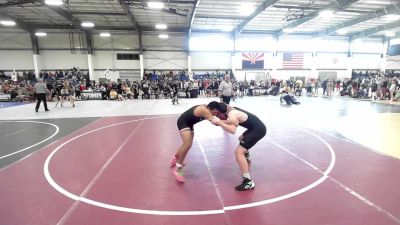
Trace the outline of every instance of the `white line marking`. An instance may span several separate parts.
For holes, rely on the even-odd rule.
[[[80,196],[82,199],[82,197],[87,195],[87,194],[96,182],[104,172],[109,165],[119,153],[125,145],[136,132],[139,127],[140,127],[141,123],[128,135],[128,136],[125,140],[111,156],[107,161],[101,168],[83,191]],[[79,201],[75,201],[74,203],[64,215],[57,224],[57,225],[61,225],[65,223],[79,204]]]
[[[51,176],[49,170],[49,164],[54,154],[67,144],[85,135],[102,130],[107,128],[129,123],[152,119],[174,117],[175,116],[163,116],[140,119],[127,121],[110,125],[109,125],[92,130],[79,135],[63,143],[54,150],[47,158],[43,167],[44,173],[46,179],[52,187],[62,194],[74,200],[84,202],[91,205],[112,210],[131,213],[154,215],[175,215],[179,216],[188,215],[201,215],[222,214],[229,210],[233,210],[254,207],[268,204],[286,199],[298,195],[315,187],[324,181],[329,173],[333,169],[335,159],[334,152],[330,145],[322,139],[316,135],[308,131],[304,131],[309,133],[316,137],[323,142],[327,146],[331,153],[332,159],[329,167],[327,171],[323,172],[325,174],[320,179],[309,185],[297,191],[290,193],[286,195],[275,198],[257,202],[246,204],[223,207],[223,209],[210,210],[190,211],[171,211],[151,210],[147,210],[124,207],[104,203],[78,196],[74,194],[69,192],[56,183]]]
[[[205,151],[201,143],[197,138],[196,141],[198,144],[201,151],[203,157],[209,174],[211,178],[213,184],[215,188],[217,195],[222,207],[223,207],[224,203],[222,196],[222,195],[217,187],[214,177],[211,171],[211,167],[208,160],[207,160],[206,156]]]
[[[312,168],[319,171],[324,175],[316,181],[307,186],[300,189],[291,193],[270,199],[265,200],[257,202],[239,205],[231,206],[224,207],[224,210],[228,211],[230,210],[234,210],[253,207],[258,206],[269,204],[287,199],[296,196],[312,189],[320,184],[328,178],[328,175],[332,170],[335,164],[336,159],[335,154],[332,147],[325,141],[317,135],[310,132],[306,130],[300,129],[301,130],[315,137],[322,142],[327,146],[330,152],[331,156],[331,160],[330,164],[328,168],[325,172],[321,171],[316,167],[310,163],[295,154],[284,147],[273,141],[269,138],[268,138],[273,144],[282,149],[291,155],[308,165]]]
[[[378,205],[377,205],[369,200],[365,197],[348,187],[332,177],[328,177],[329,179],[335,183],[354,196],[366,204],[374,208],[378,211],[382,212],[392,219],[398,223],[400,223],[400,218],[398,218],[387,211]],[[351,139],[347,140],[339,137],[337,137],[324,131],[309,127],[309,129],[317,130],[318,131],[332,137],[337,139],[342,140],[350,144],[357,145],[362,147],[366,147],[357,143],[353,142]],[[375,152],[373,149],[369,149],[374,152]],[[390,157],[396,159],[398,159],[394,157]],[[386,157],[387,155],[382,154]],[[376,152],[378,153],[380,153],[381,152]]]
[[[56,135],[57,135],[59,131],[59,127],[57,125],[50,123],[38,121],[2,121],[5,122],[9,122],[26,123],[36,123],[49,125],[54,127],[56,130],[52,135],[45,139],[33,145],[27,147],[18,151],[5,155],[0,157],[0,160],[5,158],[19,153],[25,151],[42,143],[47,141],[52,138]]]

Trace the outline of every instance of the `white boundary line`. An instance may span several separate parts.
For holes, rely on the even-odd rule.
[[[325,172],[321,171],[316,167],[310,163],[295,154],[284,147],[275,142],[269,138],[268,139],[275,145],[296,158],[303,162],[312,168],[322,173],[324,175],[316,181],[307,186],[300,189],[291,193],[270,199],[262,201],[234,206],[230,206],[224,207],[224,210],[233,210],[247,208],[264,205],[269,204],[287,199],[301,194],[312,189],[320,184],[328,178],[328,175],[332,170],[335,164],[336,158],[333,148],[327,142],[317,135],[311,132],[301,129],[299,129],[315,137],[325,144],[328,148],[331,155],[331,161],[328,168]]]
[[[308,131],[302,130],[316,137],[326,145],[330,151],[332,158],[329,166],[322,177],[313,183],[297,191],[275,198],[257,202],[239,205],[223,207],[223,209],[194,211],[171,211],[151,210],[147,210],[124,207],[103,203],[83,197],[81,197],[69,192],[56,183],[51,176],[49,170],[49,165],[51,160],[55,153],[68,143],[88,134],[111,127],[134,122],[158,118],[173,117],[175,116],[161,116],[159,117],[153,117],[127,121],[109,125],[92,130],[79,135],[63,143],[50,153],[46,160],[43,168],[45,177],[46,179],[52,187],[62,194],[76,201],[80,201],[95,206],[107,209],[124,212],[141,214],[158,215],[201,215],[222,214],[226,211],[247,208],[259,206],[268,204],[290,198],[305,192],[315,187],[327,179],[329,174],[333,168],[335,163],[335,155],[331,146],[320,137]],[[309,163],[297,156],[297,158],[314,168],[317,168]],[[281,148],[283,146],[276,145]],[[288,149],[282,148],[286,151]],[[293,152],[292,155],[296,156]]]
[[[0,160],[8,157],[19,153],[27,150],[38,145],[43,143],[52,138],[59,133],[59,128],[57,125],[50,123],[38,121],[3,121],[1,122],[6,122],[11,123],[9,122],[24,123],[33,123],[44,124],[48,125],[53,126],[56,130],[52,135],[45,139],[33,145],[27,147],[18,151],[2,156],[0,156]]]

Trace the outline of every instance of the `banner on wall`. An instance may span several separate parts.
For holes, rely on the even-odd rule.
[[[264,69],[264,53],[242,53],[242,69]]]
[[[285,69],[303,69],[304,57],[304,53],[283,53],[283,63],[282,68]]]

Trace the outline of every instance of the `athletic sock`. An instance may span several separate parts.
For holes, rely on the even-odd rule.
[[[247,179],[251,180],[251,177],[249,173],[247,172],[248,173],[243,173],[243,178],[247,178]]]

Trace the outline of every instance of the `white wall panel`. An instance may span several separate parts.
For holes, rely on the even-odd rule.
[[[349,58],[348,58],[347,54],[343,54],[325,53],[318,53],[316,57],[312,59],[315,60],[315,65],[316,69],[346,69],[348,65]]]
[[[380,69],[381,55],[379,54],[354,54],[350,62],[352,66],[353,69]]]
[[[118,53],[129,54],[138,54],[138,52],[133,52],[105,51],[96,51],[93,57],[93,61],[94,69],[99,69],[103,70],[108,68],[111,69],[118,69],[116,70],[125,69],[140,69],[140,61],[138,60],[117,60],[117,55]]]
[[[117,58],[116,54],[118,53],[122,53],[122,52],[115,52],[113,56],[113,58],[115,65],[115,69],[140,69],[140,60],[117,60]],[[138,54],[138,52],[124,52],[123,53],[127,53]]]
[[[274,79],[280,79],[278,80],[284,79],[288,79],[291,77],[311,77],[311,70],[277,70],[271,72],[271,78]]]
[[[252,36],[246,35],[248,36],[239,36],[235,41],[235,50],[238,51],[272,51],[270,52],[276,51],[277,47],[277,43],[275,39],[271,36],[259,35],[250,35]]]
[[[34,70],[33,59],[33,55],[32,51],[28,50],[20,50],[16,51],[4,50],[0,50],[0,70],[14,70],[12,69],[21,70]]]
[[[142,38],[143,49],[147,50],[183,50],[187,49],[187,37],[183,36],[171,36],[170,35],[168,39],[160,39],[159,40],[158,35],[143,35]]]
[[[94,69],[99,69],[104,70],[108,68],[109,69],[115,69],[115,61],[116,55],[115,57],[115,52],[111,51],[96,51],[93,56],[93,65]]]
[[[13,48],[19,48],[26,49],[26,48],[30,49],[32,48],[31,45],[30,35],[27,33],[11,33],[1,32],[0,35],[0,49],[4,48],[8,49]]]
[[[143,56],[144,58],[144,68],[145,70],[152,69],[157,69],[161,70],[165,69],[180,70],[187,70],[188,66],[187,57],[187,53],[185,52],[162,52],[150,51],[146,51]],[[192,69],[194,69],[193,67],[192,65]]]
[[[63,48],[68,49],[72,48],[72,42],[70,45],[70,41],[68,33],[48,33],[47,36],[43,37],[39,37],[38,40],[39,48],[52,49],[56,49]],[[71,37],[71,43],[73,39],[74,46],[78,53],[79,49],[83,47],[85,42],[85,38],[83,35],[83,43],[79,41],[79,35],[75,32],[72,39],[72,35]]]
[[[231,53],[229,52],[191,52],[190,55],[191,55],[192,67],[193,70],[200,70],[204,69],[204,70],[231,69],[232,67],[232,60]]]
[[[400,69],[400,56],[388,56],[387,59],[386,65],[386,69]]]
[[[107,48],[120,49],[135,50],[139,49],[139,40],[137,35],[135,34],[131,34],[133,35],[113,35],[109,38],[101,38],[97,36],[95,37],[94,44],[95,48]],[[108,41],[109,43],[106,42]]]
[[[45,70],[62,69],[69,69],[74,67],[78,67],[81,69],[88,69],[88,65],[87,56],[86,54],[71,54],[70,51],[62,51],[48,50],[44,51],[44,50],[40,52],[40,55],[41,69]]]

